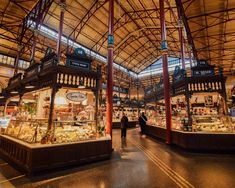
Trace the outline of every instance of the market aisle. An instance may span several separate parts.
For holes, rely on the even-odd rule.
[[[0,187],[22,187],[26,188],[33,187],[51,187],[55,188],[60,187],[83,188],[96,188],[129,187],[133,188],[138,187],[156,188],[161,187],[165,188],[184,187],[204,187],[208,188],[212,187],[225,188],[235,187],[235,176],[234,172],[235,166],[235,155],[201,154],[185,152],[165,145],[164,143],[156,142],[149,138],[141,138],[136,129],[128,131],[128,137],[126,141],[121,141],[120,136],[120,130],[114,130],[114,137],[113,144],[115,149],[111,160],[96,163],[70,169],[66,169],[55,172],[39,175],[32,177],[26,177],[1,159],[0,174]],[[13,179],[8,182],[7,179]]]

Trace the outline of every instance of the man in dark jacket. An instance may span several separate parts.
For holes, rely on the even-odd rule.
[[[139,118],[139,123],[141,130],[141,134],[144,135],[145,134],[145,130],[147,119],[147,118],[144,113],[145,112],[142,112]]]
[[[124,113],[123,116],[121,119],[121,138],[124,138],[122,137],[126,138],[126,134],[128,125],[128,119],[126,115]]]

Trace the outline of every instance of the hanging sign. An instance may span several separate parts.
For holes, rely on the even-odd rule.
[[[208,64],[208,62],[204,60],[200,60],[197,62],[197,66],[196,67],[192,67],[193,76],[213,76],[215,74],[214,71],[214,66]]]
[[[87,96],[85,94],[78,92],[71,92],[67,94],[66,97],[68,100],[75,102],[81,102],[87,99]]]
[[[78,56],[81,56],[86,57],[86,53],[85,53],[84,49],[80,48],[76,48],[74,51],[74,54]]]
[[[66,66],[75,68],[79,68],[87,70],[91,70],[91,60],[87,57],[85,52],[84,49],[80,48],[77,48],[75,49],[73,54],[66,54]]]

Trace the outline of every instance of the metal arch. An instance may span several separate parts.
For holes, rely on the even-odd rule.
[[[155,7],[154,9],[144,10],[135,11],[125,12],[124,10],[124,12],[119,19],[118,18],[114,24],[114,32],[115,32],[120,28],[121,28],[127,24],[127,23],[131,23],[133,22],[132,19],[140,19],[141,16],[147,17],[146,16],[145,12],[148,11],[151,13],[149,14],[153,14],[153,11],[157,12],[156,11]],[[107,39],[107,35],[108,31],[107,30],[97,42],[95,45],[93,45],[91,49],[93,49],[103,40],[103,41],[101,45],[99,46],[103,46],[103,45]],[[104,40],[102,39],[106,39]],[[100,48],[99,49],[100,51]]]
[[[83,28],[92,16],[102,7],[109,1],[107,0],[99,1],[101,0],[96,0],[91,7],[82,18],[81,20],[76,26],[73,31],[69,34],[68,38],[70,38],[76,31],[77,33],[77,34],[74,39],[76,41],[78,36],[81,32]]]
[[[125,49],[125,47],[129,45],[137,40],[142,39],[140,38],[144,38],[147,36],[143,35],[139,36],[138,34],[138,37],[131,37],[127,40],[126,40],[124,44],[122,44],[122,48],[117,51],[115,55],[115,56],[114,60],[115,59],[117,58],[119,53]],[[146,43],[147,45],[147,46],[151,46],[150,41],[148,41],[146,42],[132,53],[128,55],[130,56],[122,61],[123,62],[124,62],[128,60],[129,59],[136,59],[136,55],[141,54],[142,51],[143,53],[143,49],[146,48]],[[153,41],[156,45],[158,42],[159,46],[159,51],[160,49],[161,40],[160,39],[158,40],[152,40],[152,43]],[[173,40],[170,42],[174,43],[175,41]],[[122,63],[118,63],[121,64],[122,66]],[[156,49],[155,46],[154,48]],[[168,41],[170,41],[169,39]],[[172,49],[171,51],[173,51]],[[150,34],[151,36],[151,33]]]
[[[151,49],[155,49],[155,47],[153,46],[143,48],[145,47],[143,45],[142,47],[142,52],[146,52],[147,50],[149,53],[148,54],[144,56],[143,54],[142,57],[144,58],[140,59],[137,59],[135,56],[135,58],[132,56],[128,56],[128,58],[124,60],[120,63],[119,64],[123,66],[125,65],[123,64],[130,65],[134,65],[130,62],[132,62],[132,60],[136,60],[141,62],[142,61],[148,57],[150,52],[151,55],[152,54],[156,51]],[[137,50],[135,54],[139,55],[140,53],[137,53]],[[141,50],[139,48],[139,51],[138,52]]]
[[[29,31],[30,31],[30,29],[35,23],[36,21],[36,24],[40,23],[45,17],[45,16],[49,9],[53,1],[54,0],[39,0],[29,13],[26,16],[23,20],[22,23],[22,25],[19,31],[19,36],[18,34],[17,40],[20,47],[24,37],[26,36],[26,32]],[[27,45],[22,45],[24,46],[19,49],[17,56],[15,60],[15,73],[17,73],[18,69],[18,62],[21,54],[26,46]],[[26,43],[28,45],[34,35],[33,31],[31,35]]]
[[[125,12],[127,12],[127,15],[131,18],[132,22],[136,25],[137,29],[141,29],[141,27],[136,20],[131,17],[131,15],[129,15],[129,14],[126,9],[126,8],[122,6],[119,2],[117,2],[117,0],[115,1],[118,3],[121,9]],[[134,11],[135,11],[135,10],[131,4],[130,4],[128,0],[127,2],[131,7]],[[147,35],[147,39],[150,41],[151,41],[149,37]],[[155,46],[157,50],[157,45],[156,47],[154,43],[152,43],[154,47]],[[144,19],[140,19],[144,22],[144,24],[147,26],[143,20]]]
[[[19,38],[20,36],[19,41],[21,41],[25,34],[27,30],[28,30],[32,27],[34,23],[33,22],[29,23],[31,22],[29,21],[39,22],[44,19],[53,1],[54,0],[39,0],[35,6],[33,8],[26,16],[23,20],[22,25],[22,33],[21,31]]]
[[[142,10],[138,11],[126,12],[124,9],[124,14],[117,20],[115,24],[115,28],[116,30],[125,25],[129,23],[136,23],[136,20],[141,19],[143,20],[145,18],[152,18],[148,16],[154,13],[155,15],[154,19],[158,15],[157,8],[153,8],[155,9],[147,10]],[[117,46],[115,49],[116,53],[116,57],[127,45],[126,45],[125,41],[131,41],[137,37],[133,37],[133,33],[129,33]],[[107,34],[105,33],[92,48],[93,48],[98,45],[99,45],[99,48],[97,51],[99,51],[107,39],[106,39],[105,35]],[[105,39],[102,43],[100,46],[99,44],[103,37],[105,37]],[[141,34],[143,35],[145,34],[150,41],[151,41],[145,33],[147,30]],[[178,48],[176,41],[177,40],[172,44],[176,45],[176,48]],[[171,6],[166,9],[168,10],[172,10]],[[172,28],[177,28],[178,26],[178,25],[176,26],[172,26]],[[139,27],[139,30],[145,29]],[[172,40],[173,38],[175,39],[173,36],[171,36]],[[150,26],[146,26],[146,28],[148,27],[152,27]],[[152,26],[156,28],[158,27],[154,26]],[[156,47],[155,45],[156,49],[159,49]],[[137,26],[139,25],[137,24],[136,24]],[[155,35],[153,34],[152,34],[153,36]],[[134,33],[136,32],[135,30]],[[170,34],[172,35],[172,33]]]
[[[147,57],[149,58],[144,59],[144,61],[142,61],[139,65],[139,66],[134,67],[136,71],[137,69],[139,74],[144,68],[145,70],[146,63],[152,62],[158,59],[160,57],[156,57],[156,55],[152,54],[151,54]]]
[[[202,45],[202,48],[196,48],[197,53],[199,58],[205,58],[205,51],[209,53],[207,60],[214,64],[218,64],[219,65],[223,64],[224,67],[228,68],[228,61],[231,61],[232,65],[233,53],[229,47],[225,46],[228,41],[229,43],[234,42],[234,32],[228,31],[226,28],[229,23],[233,24],[234,19],[235,21],[234,13],[235,7],[228,7],[228,0],[222,2],[217,10],[212,10],[208,12],[205,12],[194,15],[190,15],[186,16],[187,21],[189,25],[193,23],[196,27],[191,33],[193,39],[196,45]],[[216,32],[213,34],[209,33],[207,29],[216,28]],[[190,7],[191,3],[188,6],[185,1],[183,4],[184,11]],[[203,43],[202,38],[204,38],[208,43]],[[204,20],[204,22],[199,20],[200,18]],[[205,0],[203,6],[205,6],[206,4]],[[207,33],[202,33],[203,31],[207,31]],[[210,22],[206,23],[208,19]]]
[[[134,31],[130,33],[118,44],[117,45],[114,50],[115,50],[115,54],[116,56],[128,46],[133,42],[138,40],[139,39],[144,37],[148,38],[148,36],[152,35],[156,34],[155,35],[159,34],[158,30],[157,30],[154,28],[159,28],[156,26],[152,26],[154,27],[145,27]],[[149,32],[150,29],[155,29],[154,30],[155,33]]]
[[[118,64],[122,65],[122,63],[128,61],[128,63],[130,59],[136,59],[136,56],[140,54],[145,50],[143,49],[150,48],[151,48],[151,45],[149,41],[147,41],[135,51],[132,53],[125,59],[120,63]],[[117,56],[118,55],[115,55],[115,59]],[[132,41],[129,42],[132,43]],[[140,39],[139,37],[138,39]]]
[[[182,17],[185,27],[187,33],[187,37],[192,47],[194,56],[197,60],[198,58],[198,57],[195,45],[193,39],[191,31],[188,23],[187,18],[185,14],[184,8],[182,3],[181,0],[175,0],[177,7],[177,8],[179,12]]]

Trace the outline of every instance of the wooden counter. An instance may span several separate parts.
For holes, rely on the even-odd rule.
[[[178,131],[174,130],[171,132],[172,136],[172,143],[182,148],[187,150],[202,151],[218,151],[231,152],[235,152],[235,134],[233,133],[223,133],[201,132],[190,132]],[[146,125],[146,134],[154,138],[158,138],[164,140],[166,140],[166,130],[165,128]]]
[[[51,169],[68,166],[74,165],[78,165],[106,159],[109,159],[112,151],[111,138],[109,137],[93,140],[77,142],[73,142],[64,144],[44,144],[46,145],[38,144],[29,144],[24,142],[5,135],[0,135],[0,153],[2,157],[18,166],[19,168],[28,173],[31,173]]]

